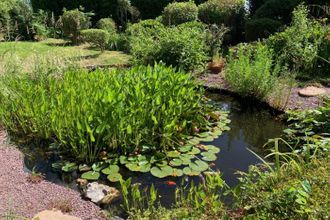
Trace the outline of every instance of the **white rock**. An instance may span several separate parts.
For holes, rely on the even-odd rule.
[[[120,196],[120,193],[116,188],[107,186],[107,185],[100,184],[96,182],[92,182],[87,185],[87,189],[85,193],[85,196],[91,200],[93,202],[97,204],[110,204],[112,201]]]
[[[300,96],[307,97],[311,97],[325,94],[326,92],[326,90],[325,89],[312,86],[308,86],[308,87],[302,89],[298,91],[298,93]]]
[[[82,219],[74,216],[69,216],[71,215],[64,214],[60,211],[54,210],[46,210],[41,212],[40,212],[32,219],[35,220],[80,220]]]

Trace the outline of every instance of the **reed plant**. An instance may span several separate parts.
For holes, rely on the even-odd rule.
[[[197,85],[191,76],[182,71],[156,64],[154,67],[137,66],[129,70],[114,70],[89,72],[85,70],[70,70],[62,74],[24,74],[18,73],[1,75],[0,80],[1,87],[0,96],[0,118],[1,124],[14,134],[21,134],[36,139],[55,142],[61,151],[77,161],[90,163],[96,161],[101,150],[108,152],[115,152],[119,154],[127,154],[144,150],[163,152],[177,146],[184,136],[193,134],[195,128],[206,129],[208,124],[206,115],[210,109],[203,101],[203,92]]]

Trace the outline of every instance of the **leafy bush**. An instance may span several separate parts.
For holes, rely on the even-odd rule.
[[[98,47],[101,51],[104,51],[106,49],[109,39],[110,35],[106,30],[96,29],[88,29],[86,30],[82,30],[81,32],[82,40],[85,42],[87,42],[94,46]]]
[[[100,19],[97,23],[97,27],[100,29],[101,29],[105,30],[111,34],[116,33],[117,29],[116,24],[112,18],[104,18]]]
[[[198,6],[199,14],[198,16],[201,21],[205,23],[210,24],[224,25],[231,30],[227,36],[226,43],[232,43],[241,41],[243,37],[242,32],[243,34],[244,25],[243,25],[245,17],[244,16],[244,1],[240,0],[208,0],[208,1]]]
[[[260,99],[264,99],[271,91],[272,87],[276,86],[277,77],[280,72],[280,66],[274,63],[274,58],[272,53],[266,46],[261,43],[257,43],[255,47],[248,45],[247,46],[241,45],[238,46],[237,51],[231,49],[228,59],[228,61],[225,72],[225,78],[228,83],[233,90],[243,96],[252,96]]]
[[[267,41],[268,46],[273,49],[275,54],[278,58],[282,65],[286,65],[295,71],[304,72],[312,69],[315,65],[318,58],[318,54],[321,49],[322,40],[323,40],[326,32],[325,28],[322,27],[321,24],[316,21],[311,20],[307,18],[308,14],[308,9],[304,6],[299,6],[293,13],[293,20],[290,26],[282,32],[276,34],[270,37]]]
[[[27,74],[7,74],[1,75],[0,80],[1,89],[0,94],[1,101],[0,106],[0,121],[9,131],[26,136],[44,140],[55,141],[61,150],[74,158],[78,162],[91,162],[97,160],[99,153],[102,149],[111,152],[126,154],[147,149],[164,152],[176,145],[186,135],[192,134],[195,127],[206,129],[207,123],[205,115],[208,107],[203,104],[202,97],[203,92],[198,89],[197,85],[190,75],[162,65],[157,65],[153,67],[140,66],[127,70],[120,69],[104,71],[89,72],[85,70],[76,70],[67,72],[61,76],[57,75],[37,74],[32,76]]]
[[[65,11],[62,16],[61,21],[62,19],[62,29],[65,35],[65,36],[70,38],[74,44],[78,43],[80,39],[80,31],[86,29],[90,26],[90,20],[89,15],[85,13],[76,9],[75,10]]]
[[[245,27],[245,37],[247,41],[254,41],[259,39],[266,38],[278,31],[279,31],[279,29],[283,24],[279,21],[267,18],[261,18],[259,19],[252,19],[246,22]]]
[[[173,27],[165,27],[160,23],[153,20],[143,21],[133,25],[128,28],[127,33],[130,39],[130,51],[137,63],[144,64],[149,64],[151,65],[155,62],[164,62],[168,65],[178,66],[183,68],[186,70],[191,70],[198,67],[203,64],[203,62],[207,60],[207,52],[208,48],[205,42],[205,26],[198,22],[186,23]]]
[[[229,26],[234,18],[235,14],[239,13],[239,12],[244,5],[244,1],[240,0],[208,0],[208,1],[198,6],[199,14],[198,16],[201,21],[208,24],[224,24],[228,26]]]
[[[163,22],[167,25],[177,25],[183,23],[192,21],[196,21],[198,16],[198,9],[194,2],[174,2],[165,7],[162,17],[163,18]]]

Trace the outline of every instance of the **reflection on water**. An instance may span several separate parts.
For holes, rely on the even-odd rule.
[[[218,139],[214,140],[213,145],[220,146],[221,150],[213,168],[222,172],[223,178],[229,186],[234,186],[238,182],[234,172],[239,171],[247,171],[248,167],[261,162],[257,157],[247,150],[247,148],[259,153],[263,152],[261,148],[268,139],[278,137],[283,129],[283,124],[279,121],[266,110],[258,106],[251,105],[250,103],[241,103],[228,96],[218,95],[220,94],[209,93],[208,95],[214,102],[214,104],[225,110],[230,111],[230,116],[231,122],[229,126],[231,130],[222,134]],[[59,157],[55,155],[49,157],[44,151],[36,152],[35,148],[32,153],[26,154],[25,161],[26,168],[31,170],[34,166],[40,172],[44,173],[49,181],[75,188],[74,180],[76,173],[73,177],[69,175],[64,176],[53,172],[51,168],[51,163]],[[158,179],[149,174],[135,173],[130,172],[123,168],[122,171],[124,178],[132,177],[133,182],[139,182],[143,186],[149,186],[153,184],[157,187],[159,192],[162,197],[162,203],[168,206],[174,202],[173,198],[175,187],[167,185],[166,182],[170,180],[175,181],[179,184],[185,179],[171,177],[173,178]],[[199,177],[189,178],[195,182],[199,182]],[[118,186],[116,184],[111,185]]]

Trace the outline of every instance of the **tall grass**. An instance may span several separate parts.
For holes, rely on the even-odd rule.
[[[266,46],[261,43],[257,43],[256,46],[246,45],[239,45],[237,49],[231,49],[228,59],[228,63],[225,72],[225,79],[229,84],[232,90],[236,92],[242,96],[250,96],[258,98],[263,99],[270,94],[272,90],[276,85],[278,76],[280,72],[280,67],[276,65],[273,58],[272,53]]]
[[[135,67],[129,70],[116,70],[88,72],[84,70],[70,70],[61,75],[49,73],[45,74],[5,74],[0,77],[1,90],[0,95],[0,119],[2,124],[13,133],[26,135],[38,139],[46,140],[58,143],[60,149],[79,161],[90,162],[97,160],[99,152],[103,150],[126,154],[133,152],[139,152],[146,149],[153,151],[165,151],[177,145],[184,135],[191,135],[194,128],[205,129],[207,125],[205,114],[208,110],[202,99],[202,91],[198,89],[193,78],[188,74],[160,65],[156,65],[152,67]]]

